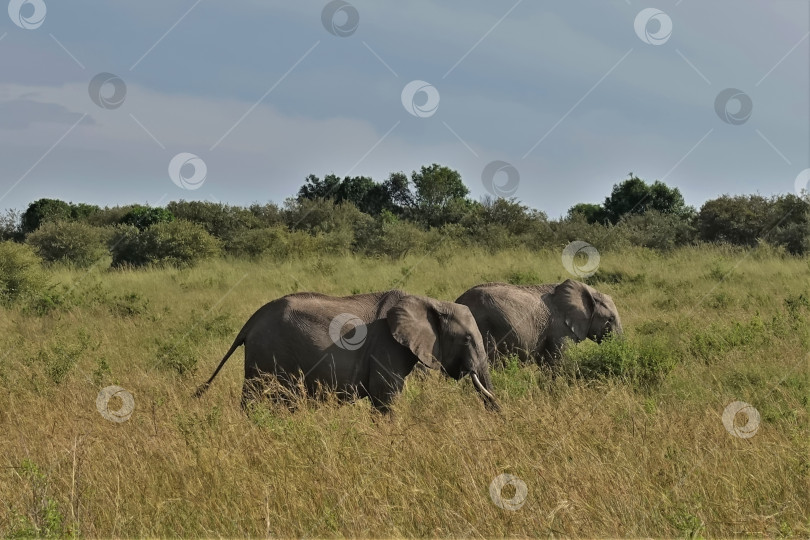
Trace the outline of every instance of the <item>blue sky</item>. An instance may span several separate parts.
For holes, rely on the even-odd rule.
[[[792,193],[797,175],[810,166],[810,3],[792,0],[765,2],[573,2],[425,0],[398,3],[351,0],[332,19],[339,28],[353,12],[360,18],[356,30],[344,38],[331,34],[323,24],[322,10],[341,6],[324,1],[249,1],[177,0],[101,3],[12,0],[8,16],[0,18],[0,208],[24,209],[31,200],[48,197],[106,205],[196,199],[241,204],[276,201],[292,196],[308,174],[367,175],[381,181],[394,171],[408,172],[435,161],[458,170],[476,199],[487,194],[480,175],[488,163],[501,159],[520,173],[515,198],[556,218],[577,202],[601,202],[612,186],[632,172],[649,181],[660,179],[681,189],[689,205],[726,193]],[[402,90],[414,79],[431,84],[440,100],[433,113],[414,117],[403,104]],[[90,98],[89,83],[98,73],[113,73],[127,89],[123,103],[104,108]],[[719,113],[736,114],[741,102],[732,99],[718,114],[715,99],[726,88],[737,88],[752,105],[751,116],[734,124],[723,120]],[[180,153],[195,154],[205,166],[204,180],[190,164],[181,169],[185,182],[170,178],[169,163]],[[100,90],[108,98],[114,88],[110,83]],[[421,107],[425,93],[414,97]]]

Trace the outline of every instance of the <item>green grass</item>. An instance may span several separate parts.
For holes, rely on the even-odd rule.
[[[410,377],[391,418],[379,418],[365,401],[349,405],[303,402],[292,412],[283,406],[262,405],[245,414],[239,409],[243,354],[236,353],[204,399],[192,399],[193,388],[209,376],[245,320],[264,303],[293,291],[314,291],[340,295],[396,288],[449,300],[480,282],[550,283],[568,278],[557,253],[518,251],[440,253],[397,260],[325,255],[297,260],[211,260],[189,269],[103,270],[53,266],[46,273],[49,282],[0,307],[0,536],[127,536],[367,536],[809,536],[810,532],[808,425],[810,326],[810,261],[773,252],[705,246],[662,253],[641,249],[602,253],[600,270],[587,282],[615,299],[626,331],[624,339],[581,343],[567,350],[561,377],[510,359],[492,375],[503,413],[487,413],[467,380],[450,381],[435,373],[423,380]],[[135,411],[126,423],[109,422],[95,410],[99,389],[118,384],[134,394]],[[737,400],[752,404],[762,416],[759,431],[750,439],[733,437],[720,420],[725,406]],[[489,484],[502,472],[520,477],[529,489],[524,506],[515,512],[498,508],[490,499]]]

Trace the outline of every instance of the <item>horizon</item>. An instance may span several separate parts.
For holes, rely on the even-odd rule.
[[[168,6],[149,1],[134,5],[96,5],[83,0],[66,7],[46,0],[13,1],[0,25],[0,159],[5,164],[0,186],[0,207],[22,211],[34,200],[49,198],[107,206],[142,204],[160,206],[171,200],[203,200],[238,206],[271,202],[280,205],[295,194],[308,175],[368,176],[381,183],[391,172],[410,172],[433,162],[458,170],[474,201],[487,196],[511,196],[553,218],[578,203],[600,203],[631,172],[648,183],[658,180],[681,191],[687,205],[698,208],[706,201],[727,194],[771,196],[794,192],[810,178],[810,4],[779,2],[742,9],[730,0],[706,5],[679,3],[662,10],[632,1],[590,5],[589,16],[566,4],[419,1],[405,6],[375,4],[369,1],[274,4],[247,0],[225,7],[196,0]]]
[[[262,205],[273,204],[282,209],[288,199],[297,199],[297,191],[279,201],[275,200],[257,201],[241,204],[234,204],[222,201],[188,198],[180,198],[164,200],[159,204],[153,204],[138,201],[108,204],[99,204],[91,202],[78,200],[63,200],[70,204],[87,204],[99,206],[101,209],[139,205],[151,207],[159,207],[164,208],[172,202],[195,201],[226,205],[236,207],[247,208],[255,204]],[[721,193],[696,205],[692,205],[686,202],[686,206],[698,211],[705,202],[727,196],[731,197],[760,196],[768,198],[781,196],[787,194],[765,195],[758,193]],[[557,216],[553,216],[543,211],[547,219],[552,220],[564,219],[573,206],[585,201],[576,202]],[[489,194],[485,194],[477,198],[468,195],[467,198],[483,204],[485,200],[489,196],[493,201],[497,198]],[[15,211],[22,215],[28,207],[36,201],[31,201],[21,208],[5,208],[4,211]],[[515,197],[506,197],[507,200],[516,200],[516,202],[525,206],[530,210],[540,210]],[[592,204],[603,205],[610,192],[609,190],[602,199]],[[655,180],[642,179],[646,184],[651,185]],[[615,186],[629,179],[629,176],[615,183]],[[383,183],[376,179],[372,179],[377,184]],[[667,186],[678,190],[677,186]]]

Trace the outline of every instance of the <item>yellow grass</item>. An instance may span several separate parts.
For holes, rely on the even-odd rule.
[[[437,376],[409,381],[390,418],[376,416],[365,401],[349,405],[307,403],[295,413],[267,405],[246,416],[239,407],[243,354],[237,352],[202,400],[191,397],[194,387],[208,377],[246,318],[266,302],[290,292],[310,290],[339,295],[393,288],[452,301],[470,285],[495,280],[554,282],[567,278],[558,253],[443,253],[395,261],[342,257],[281,262],[215,260],[189,270],[90,271],[51,268],[53,307],[36,310],[29,303],[0,309],[0,536],[73,535],[89,537],[198,536],[465,536],[810,536],[810,461],[808,457],[808,351],[810,347],[810,266],[807,259],[786,258],[765,249],[753,252],[718,248],[691,248],[664,255],[642,250],[602,254],[600,272],[590,282],[615,298],[630,343],[664,339],[678,361],[660,385],[640,386],[622,377],[552,379],[538,368],[511,366],[493,377],[504,414],[487,413],[467,380],[456,382]],[[105,420],[95,408],[99,390],[116,383],[134,395],[135,413],[123,424]],[[762,415],[758,432],[747,440],[730,435],[720,418],[726,405],[736,400],[751,403]],[[503,472],[519,477],[528,490],[523,506],[514,511],[495,506],[489,484]],[[191,370],[184,375],[163,367],[169,359]],[[500,494],[508,500],[516,491],[509,485]]]

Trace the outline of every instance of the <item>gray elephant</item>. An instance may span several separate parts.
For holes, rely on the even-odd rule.
[[[457,380],[469,373],[477,391],[489,409],[497,410],[486,354],[482,339],[470,310],[466,306],[393,291],[336,297],[313,293],[298,293],[285,296],[263,306],[248,320],[209,380],[197,390],[198,397],[205,391],[228,359],[239,346],[245,344],[245,379],[242,398],[243,408],[254,392],[263,374],[273,374],[285,389],[295,389],[302,381],[308,395],[315,395],[319,387],[334,390],[342,400],[366,396],[378,411],[387,412],[393,399],[402,389],[405,378],[419,361]]]
[[[530,359],[556,367],[566,336],[578,342],[588,338],[600,343],[610,331],[620,335],[623,331],[618,312],[612,298],[583,283],[568,279],[560,284],[530,285],[513,285],[501,283],[491,283],[475,286],[464,293],[455,301],[470,308],[486,344],[488,356],[492,363],[498,354],[517,353],[523,362]]]

